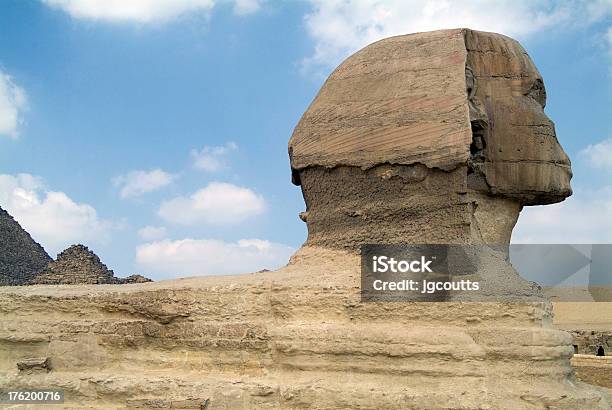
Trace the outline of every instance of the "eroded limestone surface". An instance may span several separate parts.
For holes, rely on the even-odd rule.
[[[302,187],[307,208],[303,216],[309,231],[308,244],[356,251],[364,243],[507,243],[522,206],[558,202],[571,195],[569,159],[557,141],[553,123],[544,113],[546,94],[542,77],[524,49],[514,40],[502,35],[463,29],[455,29],[393,37],[371,44],[348,58],[331,74],[296,127],[289,143],[293,182]]]
[[[197,278],[126,286],[117,285],[0,287],[0,387],[58,387],[67,390],[66,407],[135,408],[234,408],[338,409],[473,408],[608,408],[600,390],[574,380],[569,360],[573,352],[570,335],[551,327],[550,304],[448,303],[361,303],[359,295],[359,258],[355,254],[307,247],[295,254],[292,264],[280,271],[238,276]],[[17,363],[29,358],[48,357],[50,372],[19,371]]]

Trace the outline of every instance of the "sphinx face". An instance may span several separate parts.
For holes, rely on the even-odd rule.
[[[471,149],[476,165],[483,173],[491,193],[513,198],[525,205],[554,203],[561,201],[571,194],[570,181],[572,175],[569,159],[557,140],[554,124],[544,112],[546,93],[542,77],[525,51],[517,42],[509,38],[490,33],[469,31],[466,35],[468,91],[470,100],[470,116],[475,134]]]

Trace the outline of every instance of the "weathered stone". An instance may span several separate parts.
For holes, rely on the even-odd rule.
[[[505,36],[465,29],[458,29],[398,36],[382,40],[366,47],[345,60],[330,76],[298,124],[289,143],[294,182],[300,184],[300,171],[312,167],[327,167],[355,166],[364,169],[383,164],[398,165],[422,165],[449,171],[465,166],[465,173],[482,172],[486,180],[481,190],[510,197],[524,204],[556,203],[571,194],[569,183],[571,176],[569,159],[557,142],[553,124],[544,113],[546,93],[541,75],[519,43]]]
[[[44,357],[40,358],[28,358],[21,360],[17,362],[17,367],[19,371],[31,372],[36,371],[41,371],[48,372],[51,370],[51,366],[50,361],[48,357]]]
[[[344,61],[330,76],[298,124],[289,143],[293,181],[302,187],[307,209],[308,245],[332,247],[358,251],[359,245],[370,243],[507,243],[522,206],[558,202],[570,195],[571,163],[556,139],[553,122],[543,112],[546,96],[542,78],[524,50],[516,41],[498,34],[458,29],[393,37],[369,45]]]
[[[13,285],[25,285],[30,284],[35,275],[45,268],[51,259],[45,251],[6,211],[0,208],[0,286]]]
[[[575,369],[577,379],[588,383],[608,388],[612,388],[612,356],[599,356],[580,354],[575,354],[571,360],[572,365]]]
[[[465,71],[467,54],[463,30],[445,30],[387,38],[370,45],[347,58],[329,77],[296,127],[289,143],[289,149],[295,182],[299,183],[299,172],[307,167],[320,166],[325,167],[352,166],[367,168],[381,164],[394,164],[403,165],[422,164],[428,168],[454,169],[461,164],[466,164],[470,156],[469,146],[472,140],[467,101]]]
[[[546,93],[542,77],[524,49],[513,39],[493,33],[465,30],[465,46],[467,50],[466,72],[473,141],[471,145],[471,167],[474,173],[482,172],[487,186],[484,191],[518,200],[522,205],[535,205],[559,202],[571,195],[570,180],[572,175],[569,159],[557,141],[554,125],[544,112]],[[474,145],[479,141],[484,145],[479,148]]]
[[[28,377],[28,386],[64,386],[70,405],[118,408],[126,405],[128,399],[144,403],[167,403],[201,397],[204,391],[210,399],[210,408],[445,408],[451,403],[455,408],[479,408],[488,404],[495,408],[606,408],[600,392],[573,380],[569,359],[573,352],[570,335],[552,328],[550,306],[546,303],[512,304],[484,303],[361,303],[359,295],[359,258],[349,253],[305,247],[295,256],[292,264],[283,270],[232,277],[205,277],[127,286],[44,286],[0,289],[0,376],[0,388],[23,386],[26,381],[12,371],[15,361],[43,353],[52,358],[55,369],[44,378]],[[37,337],[36,342],[12,342],[24,334]]]

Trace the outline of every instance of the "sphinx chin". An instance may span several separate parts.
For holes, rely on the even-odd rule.
[[[308,227],[308,239],[282,270],[237,276],[211,277],[120,286],[0,287],[0,389],[64,388],[67,403],[74,407],[185,408],[363,408],[512,408],[609,409],[610,391],[576,381],[569,360],[573,353],[570,334],[552,327],[552,305],[543,299],[518,303],[452,301],[443,303],[393,302],[361,302],[359,246],[369,243],[481,244],[492,248],[481,256],[481,273],[497,292],[537,292],[525,284],[492,244],[507,244],[522,206],[562,201],[570,192],[571,167],[544,112],[545,92],[541,76],[519,43],[497,34],[458,29],[391,37],[366,47],[347,59],[333,72],[294,130],[289,145],[293,181],[301,187],[307,209],[300,215]],[[44,369],[26,366],[22,363],[45,363]]]

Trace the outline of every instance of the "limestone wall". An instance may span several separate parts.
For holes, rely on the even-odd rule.
[[[573,380],[569,359],[573,352],[570,335],[552,328],[550,304],[542,303],[520,304],[480,303],[361,303],[359,295],[359,257],[323,251],[310,260],[304,249],[294,259],[294,264],[280,271],[237,276],[199,278],[132,285],[0,287],[0,388],[63,388],[67,393],[67,408],[153,408],[228,408],[321,409],[355,408],[368,409],[448,408],[450,402],[454,408],[545,408],[590,409],[608,406],[600,391]]]
[[[599,356],[576,354],[571,358],[571,363],[575,370],[577,379],[585,382],[609,388],[612,388],[612,356]]]

